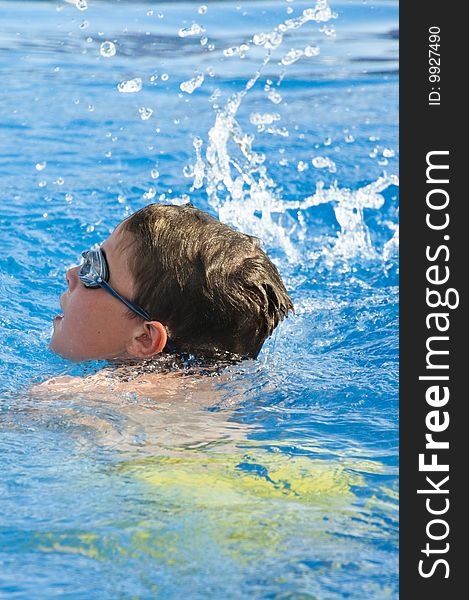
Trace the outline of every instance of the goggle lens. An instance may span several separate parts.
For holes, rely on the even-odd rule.
[[[95,251],[86,251],[82,253],[83,262],[78,272],[78,276],[84,285],[89,288],[95,288],[99,287],[99,281],[97,280],[107,281],[109,276],[106,260],[100,249]]]

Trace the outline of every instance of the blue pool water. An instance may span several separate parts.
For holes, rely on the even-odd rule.
[[[398,598],[398,405],[397,401],[398,291],[397,1],[333,2],[321,6],[296,0],[178,3],[90,2],[84,11],[67,2],[0,2],[0,240],[1,363],[0,382],[0,597],[33,599],[262,598],[287,599]],[[219,377],[167,375],[151,396],[128,388],[61,386],[38,392],[34,384],[59,375],[87,376],[104,365],[70,365],[47,350],[52,320],[65,285],[64,273],[84,249],[102,241],[122,218],[151,201],[184,203],[189,201],[262,240],[284,277],[296,309],[254,361],[226,369]],[[140,77],[142,90],[126,94],[116,86]]]

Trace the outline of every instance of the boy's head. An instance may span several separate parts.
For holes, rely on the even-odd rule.
[[[276,268],[259,246],[257,239],[238,232],[191,205],[179,206],[152,204],[140,210],[121,223],[102,246],[103,254],[93,253],[81,270],[77,266],[66,273],[70,289],[60,298],[64,316],[55,318],[51,349],[74,361],[117,358],[148,358],[166,349],[208,357],[228,353],[248,357],[256,357],[265,340],[293,306]],[[95,285],[89,271],[96,277],[95,267],[108,280]],[[134,303],[130,309],[125,305],[123,299]],[[107,262],[108,274],[100,261]]]

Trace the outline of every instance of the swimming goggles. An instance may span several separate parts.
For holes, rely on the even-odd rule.
[[[124,298],[108,284],[109,276],[109,268],[106,257],[103,250],[100,248],[96,250],[90,250],[82,252],[83,261],[78,272],[78,277],[86,288],[94,289],[100,287],[119,300],[135,313],[147,321],[152,321],[151,316],[140,306]],[[166,345],[170,352],[175,352],[174,345],[168,336]]]

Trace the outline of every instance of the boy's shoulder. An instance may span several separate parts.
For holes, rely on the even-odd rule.
[[[31,392],[35,395],[65,393],[87,392],[98,393],[115,392],[119,393],[132,392],[138,391],[144,395],[150,391],[154,392],[162,387],[168,387],[170,382],[175,379],[169,374],[152,374],[148,376],[142,375],[127,379],[110,371],[104,370],[94,374],[85,376],[69,376],[69,375],[54,377],[32,387]]]

